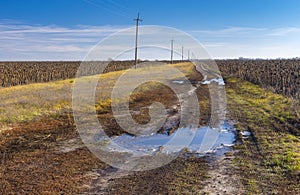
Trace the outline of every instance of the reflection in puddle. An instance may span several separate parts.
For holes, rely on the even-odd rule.
[[[215,79],[205,80],[200,83],[203,84],[211,84],[213,82],[217,83],[219,85],[225,85],[225,83],[223,79],[221,78],[213,78]]]
[[[249,138],[249,137],[251,134],[251,132],[247,131],[242,131],[241,134],[243,139],[245,139]]]
[[[113,137],[108,145],[104,146],[111,151],[123,152],[134,151],[135,155],[154,155],[157,153],[164,153],[168,154],[171,153],[178,152],[184,148],[187,152],[202,155],[210,153],[215,153],[221,156],[220,151],[224,151],[224,148],[232,147],[234,145],[235,137],[235,129],[232,123],[227,121],[225,122],[220,131],[218,130],[214,130],[207,126],[199,128],[195,130],[191,130],[190,128],[183,128],[179,129],[174,133],[170,135],[157,133],[155,134],[144,136],[133,136],[128,134],[124,134],[120,136]],[[215,133],[219,134],[216,137]]]
[[[174,82],[172,83],[179,84],[184,84],[184,81],[182,80],[175,80],[171,82]]]

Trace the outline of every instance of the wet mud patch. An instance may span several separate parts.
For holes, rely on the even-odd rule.
[[[0,139],[0,157],[1,161],[0,168],[0,194],[9,194],[12,192],[36,194],[55,193],[77,194],[87,189],[82,187],[82,184],[87,183],[91,178],[83,174],[96,168],[100,169],[108,167],[91,153],[86,147],[73,147],[75,144],[74,140],[80,140],[72,123],[67,116],[60,116],[59,120],[46,118],[35,122],[19,124],[9,131],[2,132]],[[58,150],[63,143],[70,148],[63,152]]]
[[[81,138],[78,135],[78,137],[71,139],[62,141],[57,144],[57,151],[62,153],[66,153],[74,151],[81,148],[85,147],[85,146],[82,142]]]
[[[228,151],[224,155],[220,156],[210,156],[207,160],[207,164],[208,178],[205,182],[204,188],[200,190],[204,194],[214,194],[225,195],[240,194],[244,194],[243,184],[238,176],[237,170],[234,164],[235,154],[236,151],[232,150]]]
[[[124,172],[112,169],[109,170],[111,176],[106,176],[97,178],[92,184],[92,188],[85,193],[90,194],[88,193],[97,194],[97,193],[104,194],[153,194],[176,193],[198,193],[203,186],[203,181],[206,176],[206,169],[205,160],[198,158],[178,158],[169,164],[159,168],[151,170],[139,172],[135,172],[127,173],[127,176]],[[101,181],[104,177],[107,181]]]

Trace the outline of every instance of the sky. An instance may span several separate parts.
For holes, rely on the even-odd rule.
[[[300,11],[300,0],[0,0],[0,61],[39,60],[83,60],[92,48],[104,39],[115,33],[135,26],[134,19],[139,11],[142,20],[139,25],[155,25],[171,27],[184,32],[193,37],[202,45],[212,58],[287,58],[300,57]],[[182,46],[176,37],[169,37],[175,39],[174,49],[180,52]],[[134,47],[134,33],[127,38],[132,41]],[[110,49],[114,50],[118,43],[112,43]],[[140,42],[144,38],[141,33]],[[183,46],[189,49],[189,44]],[[148,58],[145,54],[142,58]]]

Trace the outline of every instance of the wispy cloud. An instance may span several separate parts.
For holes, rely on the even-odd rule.
[[[214,36],[221,37],[229,37],[238,35],[242,36],[254,34],[266,31],[267,30],[269,29],[264,28],[254,28],[236,27],[231,27],[222,29],[214,30],[193,30],[189,32],[193,34],[194,34]]]
[[[275,29],[270,31],[269,35],[274,36],[285,36],[296,33],[300,33],[300,28],[290,27],[286,27],[288,28],[281,28]]]
[[[16,21],[6,20],[0,20],[0,60],[82,60],[91,48],[104,38],[127,27],[128,26],[94,26],[78,25],[74,27],[64,27],[53,25],[46,26],[36,25],[27,25]],[[199,30],[187,31],[193,36],[197,38],[207,49],[213,58],[235,58],[240,56],[253,58],[258,57],[268,58],[281,57],[295,57],[300,55],[300,50],[298,46],[300,41],[300,28],[290,27],[273,29],[263,28],[230,27],[228,28],[213,30]],[[124,46],[122,42],[118,42],[111,45],[106,45],[107,53],[116,49],[121,50]],[[150,34],[159,29],[149,28],[149,30],[141,32],[143,34]],[[180,40],[176,40],[175,44],[177,51],[181,50]],[[131,44],[132,40],[127,40],[126,44]],[[189,45],[185,45],[185,49],[189,49]],[[165,43],[169,44],[169,38]]]
[[[99,41],[107,36],[124,28],[119,26],[87,26],[79,25],[71,28],[61,27],[53,25],[48,26],[26,25],[10,21],[0,21],[0,60],[73,60],[78,60],[83,58],[92,46],[98,43]],[[55,59],[51,58],[55,55]]]
[[[300,57],[300,49],[298,46],[300,42],[300,28],[291,27],[281,28],[255,28],[233,27],[223,29],[215,30],[197,30],[189,32],[198,39],[208,50],[212,57],[217,58],[236,58],[240,57],[261,58],[285,58]]]

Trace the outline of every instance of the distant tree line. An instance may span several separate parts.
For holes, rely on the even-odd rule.
[[[218,60],[216,61],[221,71],[226,74],[241,78],[242,79],[272,90],[277,93],[283,94],[283,95],[295,98],[296,100],[300,99],[300,59],[272,60],[253,60],[241,59],[239,60]]]

